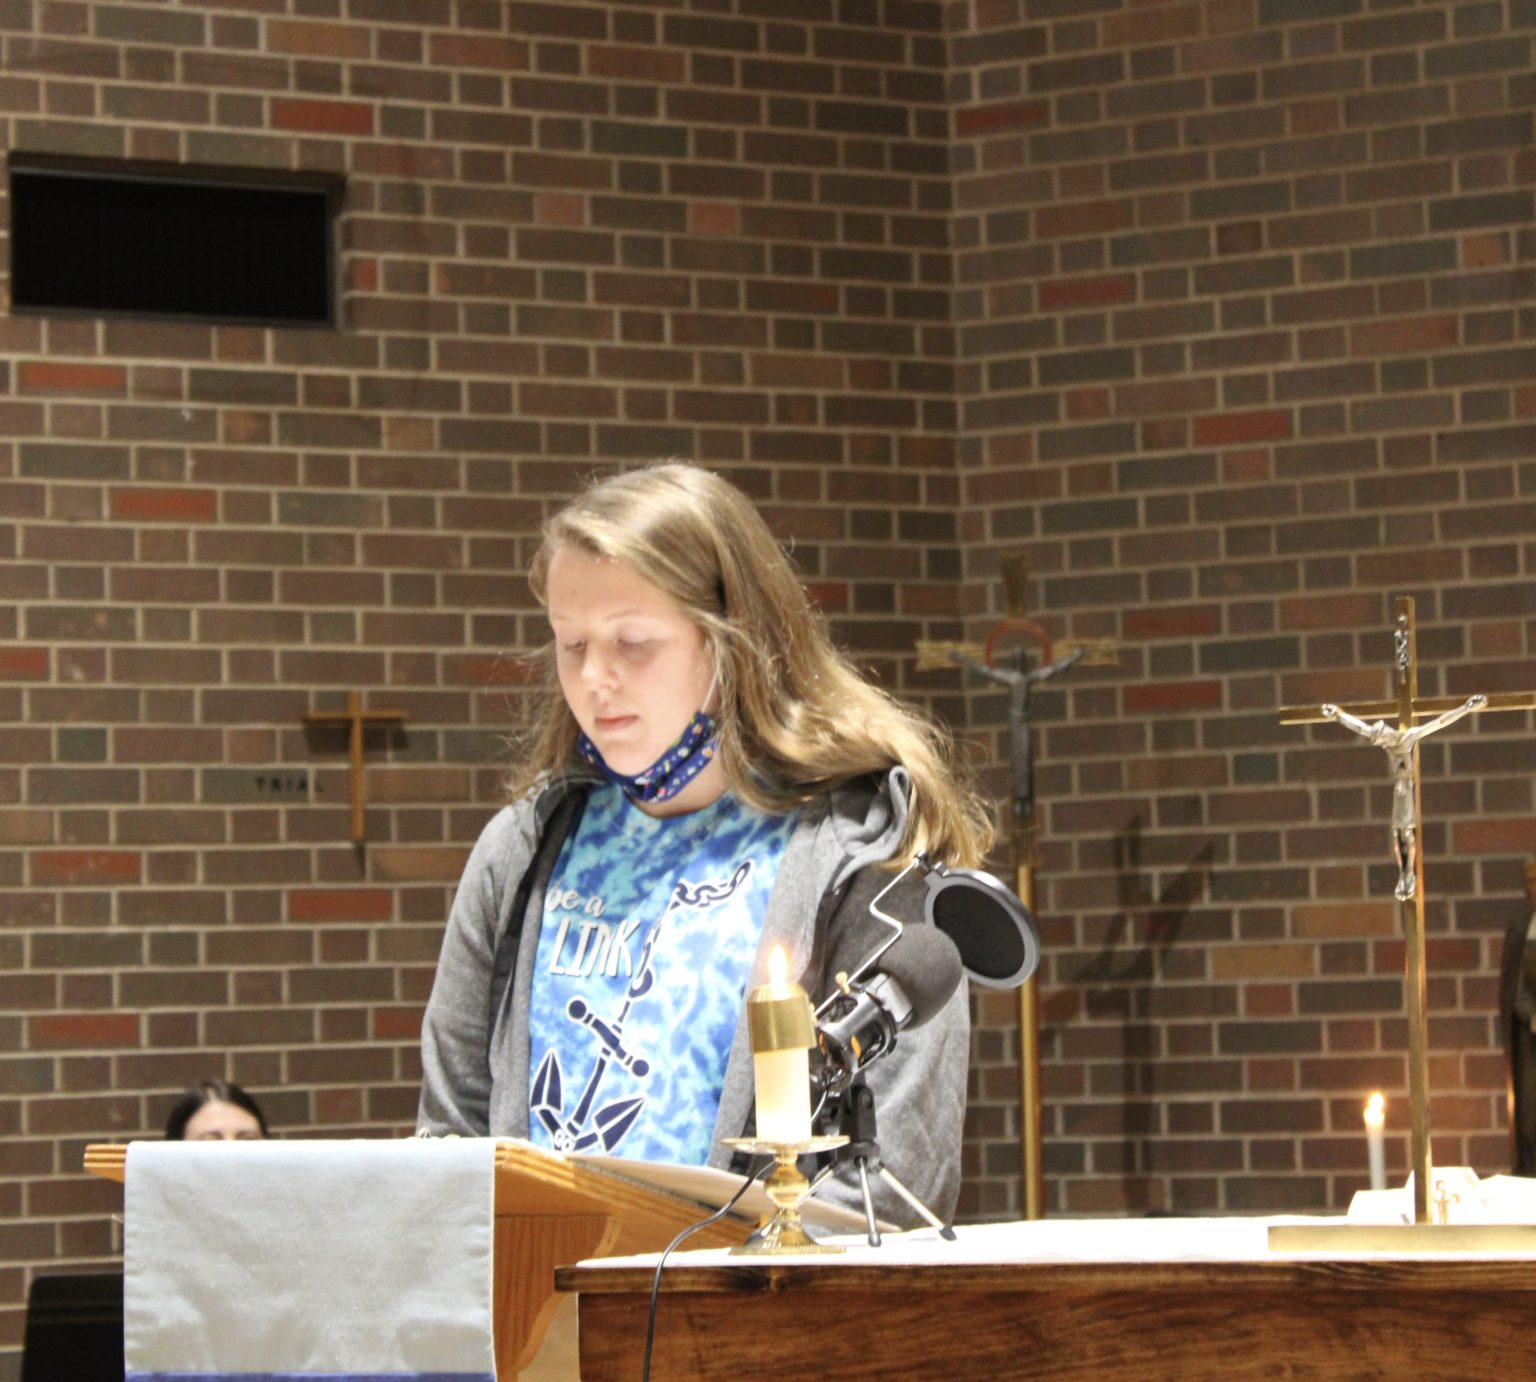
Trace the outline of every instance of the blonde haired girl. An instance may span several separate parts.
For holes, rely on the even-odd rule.
[[[953,749],[942,732],[865,681],[836,649],[782,550],[748,499],[721,478],[691,465],[666,464],[609,478],[586,490],[549,520],[530,578],[550,621],[552,683],[513,779],[512,800],[481,833],[455,900],[423,1031],[423,1131],[527,1136],[552,1148],[697,1164],[728,1164],[720,1139],[745,1132],[752,1112],[752,1066],[742,999],[772,945],[782,944],[814,1001],[829,993],[833,974],[857,969],[878,939],[866,909],[887,868],[923,850],[955,866],[979,863],[991,838],[985,809],[949,768]],[[880,1102],[883,1151],[901,1179],[941,1214],[951,1213],[957,1192],[969,1036],[964,990],[925,1026],[903,1033],[895,1051],[867,1071]],[[894,1196],[876,1207],[899,1222],[911,1214]],[[835,1180],[833,1194],[854,1202],[857,1190]]]
[[[811,604],[782,549],[753,505],[738,489],[705,469],[674,463],[617,475],[590,489],[550,519],[530,577],[535,596],[547,606],[549,563],[562,550],[620,563],[668,595],[702,631],[716,678],[718,756],[729,792],[766,812],[783,812],[861,776],[903,765],[912,781],[911,816],[895,858],[903,863],[921,849],[953,866],[976,866],[993,838],[987,808],[952,772],[953,745],[942,731],[865,680],[832,643],[824,620]],[[566,698],[553,686],[546,695],[529,752],[513,779],[513,795],[522,795],[543,775],[558,775],[572,766],[579,729]]]

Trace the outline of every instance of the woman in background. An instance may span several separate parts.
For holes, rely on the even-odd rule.
[[[167,1121],[165,1135],[167,1140],[205,1141],[210,1140],[263,1140],[270,1136],[265,1117],[256,1101],[238,1085],[220,1080],[208,1080],[188,1089],[173,1107]]]

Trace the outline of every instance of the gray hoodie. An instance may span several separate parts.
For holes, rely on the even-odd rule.
[[[486,826],[468,860],[451,912],[422,1034],[423,1082],[417,1126],[428,1133],[528,1137],[529,1128],[529,1000],[544,898],[529,896],[511,978],[511,997],[491,1019],[491,978],[499,927],[535,854],[538,836],[562,794],[557,785],[500,811]],[[759,959],[776,943],[783,944],[814,1005],[826,997],[839,970],[854,972],[888,930],[868,917],[862,898],[839,912],[860,869],[889,860],[905,829],[909,783],[899,767],[879,782],[858,783],[834,791],[802,808],[779,865],[766,912]],[[968,1002],[964,984],[939,1014],[917,1030],[900,1033],[894,1052],[869,1066],[865,1075],[876,1097],[882,1160],[894,1175],[938,1216],[949,1219],[958,1194],[968,1058]],[[744,1008],[725,1071],[709,1164],[725,1167],[733,1154],[719,1139],[742,1135],[753,1108],[753,1068]],[[853,1208],[861,1204],[854,1170],[843,1167],[817,1194]],[[912,1210],[874,1178],[876,1212],[892,1223],[914,1223]],[[920,910],[888,900],[884,907],[898,917],[917,919]]]

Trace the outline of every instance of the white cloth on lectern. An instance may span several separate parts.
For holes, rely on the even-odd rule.
[[[138,1143],[128,1149],[125,1206],[125,1359],[129,1378],[167,1374],[365,1374],[408,1377],[426,1374],[495,1377],[491,1306],[495,1139]]]

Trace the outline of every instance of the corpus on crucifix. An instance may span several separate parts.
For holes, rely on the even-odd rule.
[[[1416,895],[1418,866],[1417,831],[1418,827],[1415,748],[1421,740],[1487,704],[1487,696],[1478,694],[1426,723],[1407,730],[1387,725],[1382,719],[1370,724],[1331,702],[1321,707],[1321,715],[1350,729],[1387,753],[1393,778],[1392,819],[1393,846],[1399,869],[1399,878],[1393,894],[1400,901],[1412,900]]]

